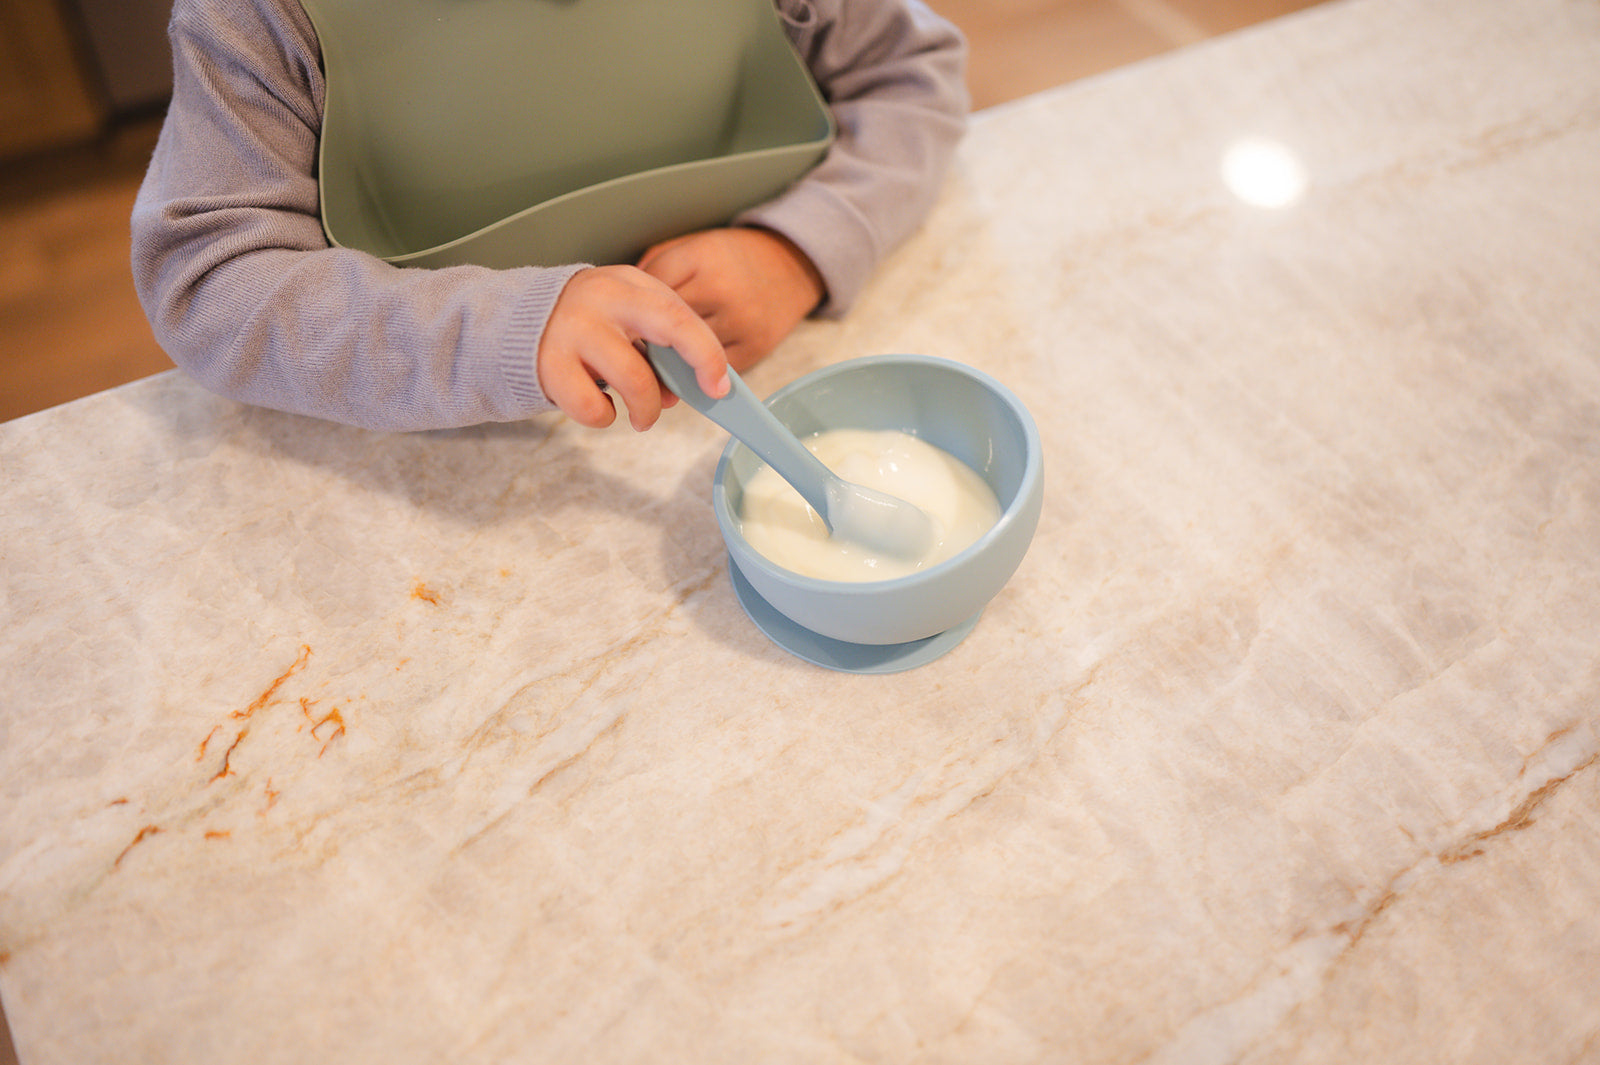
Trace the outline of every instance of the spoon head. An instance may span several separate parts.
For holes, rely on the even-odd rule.
[[[646,355],[661,380],[686,403],[724,428],[768,463],[818,512],[834,537],[848,540],[893,557],[918,560],[933,548],[937,533],[931,520],[922,510],[898,497],[839,478],[805,447],[793,433],[751,392],[736,372],[729,370],[731,389],[727,396],[714,399],[702,391],[691,367],[674,349],[647,344]]]
[[[934,545],[936,533],[932,520],[918,507],[893,495],[835,477],[827,485],[827,513],[825,517],[834,537],[855,542],[874,550],[903,559],[917,559],[925,556]]]

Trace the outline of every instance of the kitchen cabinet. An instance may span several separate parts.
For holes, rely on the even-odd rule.
[[[10,158],[88,138],[97,131],[107,112],[103,97],[81,53],[72,23],[54,0],[0,0],[0,158]]]
[[[172,6],[170,0],[65,0],[77,14],[97,77],[103,87],[110,109],[116,114],[144,111],[161,106],[170,94],[172,83],[171,55],[167,32]]]

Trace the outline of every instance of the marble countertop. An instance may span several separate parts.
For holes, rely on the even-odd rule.
[[[0,426],[0,987],[23,1063],[148,1062],[1575,1062],[1600,1060],[1600,115],[1600,5],[1591,0],[1342,0],[1260,28],[979,115],[939,209],[844,322],[809,323],[749,379],[762,394],[815,367],[856,355],[914,350],[970,362],[1013,386],[1034,410],[1048,456],[1044,514],[1030,555],[968,639],[934,663],[892,677],[833,674],[779,651],[740,612],[707,500],[720,432],[682,406],[648,434],[584,431],[556,418],[451,433],[381,436],[230,404],[168,374]]]

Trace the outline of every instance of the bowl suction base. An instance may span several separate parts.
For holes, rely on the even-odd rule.
[[[890,645],[856,644],[823,636],[799,625],[772,607],[757,593],[730,558],[729,574],[738,601],[753,623],[778,646],[810,663],[838,671],[861,674],[888,674],[916,668],[937,659],[955,647],[974,630],[982,611],[946,631],[920,640]]]

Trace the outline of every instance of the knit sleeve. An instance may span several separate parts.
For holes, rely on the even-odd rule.
[[[320,224],[316,164],[324,87],[314,31],[295,0],[177,0],[169,31],[173,50],[174,88],[170,109],[132,215],[132,265],[136,287],[158,341],[179,366],[212,391],[243,402],[376,429],[416,430],[520,419],[550,408],[538,385],[534,358],[545,323],[565,283],[581,266],[496,271],[468,266],[436,270],[399,269],[358,251],[330,247]]]
[[[780,5],[797,48],[807,63],[838,123],[838,138],[820,165],[783,195],[740,216],[738,223],[771,228],[789,238],[810,257],[825,280],[828,294],[820,313],[836,317],[849,309],[878,262],[920,226],[938,196],[956,146],[965,128],[969,99],[965,85],[966,43],[956,28],[917,0],[783,0]]]

